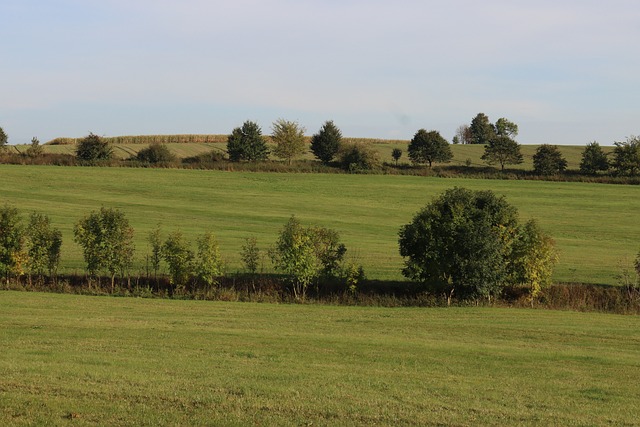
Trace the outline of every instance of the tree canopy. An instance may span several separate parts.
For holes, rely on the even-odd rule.
[[[504,170],[506,164],[519,164],[523,162],[523,156],[520,150],[520,145],[514,140],[506,136],[498,136],[493,138],[485,148],[485,151],[481,158],[489,164],[500,164],[502,170]]]
[[[495,130],[493,126],[490,122],[488,116],[483,113],[478,113],[472,120],[469,129],[470,139],[470,143],[475,144],[488,144],[494,139],[495,135]]]
[[[307,149],[307,145],[304,134],[305,128],[300,126],[297,122],[289,121],[282,119],[277,119],[272,126],[272,140],[276,145],[272,152],[278,157],[287,160],[290,165],[292,159],[305,153]]]
[[[80,140],[76,148],[76,157],[81,160],[90,161],[110,160],[114,154],[112,148],[108,141],[95,134],[91,133]]]
[[[607,171],[609,168],[609,161],[606,154],[598,143],[594,141],[588,144],[583,151],[580,166],[581,173],[594,175],[601,171]]]
[[[8,141],[8,136],[5,132],[1,126],[0,128],[0,150],[1,150],[7,145]]]
[[[627,175],[636,176],[640,170],[640,137],[632,136],[623,142],[615,142],[614,146],[612,166],[615,168],[617,173],[621,175]]]
[[[400,254],[405,258],[404,276],[428,286],[445,291],[450,297],[454,292],[461,297],[485,297],[496,295],[508,284],[523,284],[534,288],[533,280],[539,280],[536,285],[544,286],[555,258],[550,256],[552,241],[534,225],[528,225],[523,228],[518,225],[517,210],[491,191],[473,191],[457,187],[446,191],[417,213],[411,223],[400,228],[399,237]]]
[[[544,175],[551,175],[561,173],[567,168],[567,162],[556,145],[543,144],[538,147],[533,157],[534,170],[537,174]]]
[[[89,273],[94,275],[103,269],[107,270],[111,276],[112,287],[115,276],[118,272],[123,273],[132,261],[134,251],[133,236],[133,229],[121,210],[102,207],[99,211],[90,213],[76,223],[74,229],[74,240],[83,248],[83,254]]]
[[[408,152],[409,158],[415,163],[427,163],[431,168],[433,162],[448,162],[453,156],[448,142],[442,137],[438,131],[427,131],[424,129],[419,129],[409,143]]]
[[[323,164],[329,164],[339,152],[342,142],[342,135],[340,129],[335,125],[333,121],[326,121],[318,132],[312,136],[311,143],[311,150],[316,158],[318,158]]]
[[[261,129],[257,123],[250,121],[245,121],[243,125],[234,129],[228,138],[227,147],[228,156],[231,161],[262,161],[268,158],[269,152],[264,138]]]

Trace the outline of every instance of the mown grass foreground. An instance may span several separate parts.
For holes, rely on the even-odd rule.
[[[469,308],[433,309],[403,309],[212,302],[76,296],[2,291],[0,301],[0,425],[470,425],[636,425],[640,416],[640,321],[639,317],[538,310]]]

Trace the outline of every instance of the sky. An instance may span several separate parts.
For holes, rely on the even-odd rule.
[[[494,122],[503,116],[519,125],[518,141],[523,144],[585,145],[594,140],[605,146],[640,133],[640,5],[637,0],[441,0],[296,0],[0,0],[0,125],[8,135],[10,144],[28,143],[34,136],[45,142],[57,137],[83,137],[90,132],[106,136],[157,134],[227,134],[247,120],[256,121],[268,135],[275,119],[296,120],[310,135],[317,132],[326,120],[333,120],[345,136],[409,140],[418,129],[437,130],[450,142],[458,126],[469,123],[481,111]]]

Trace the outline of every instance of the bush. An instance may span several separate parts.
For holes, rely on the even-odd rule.
[[[374,150],[362,144],[355,143],[343,146],[339,154],[339,158],[340,166],[345,170],[354,173],[376,169],[380,167],[380,162],[377,151]]]
[[[148,147],[141,150],[137,153],[135,157],[137,161],[153,164],[162,163],[166,163],[174,161],[176,157],[169,149],[165,144],[155,143],[151,143]]]
[[[447,292],[449,300],[455,294],[461,299],[498,296],[506,285],[523,282],[533,289],[544,282],[550,271],[553,257],[549,256],[551,241],[533,224],[528,224],[523,228],[518,227],[517,210],[491,191],[472,191],[461,188],[455,188],[445,192],[429,204],[416,215],[411,223],[402,227],[399,234],[400,254],[406,258],[403,274],[407,277],[437,290]]]
[[[97,135],[91,133],[80,140],[76,149],[76,157],[81,160],[92,162],[93,161],[108,160],[112,158],[113,154],[112,148],[108,142]]]
[[[607,156],[598,143],[594,141],[586,146],[582,153],[582,156],[580,166],[580,172],[584,174],[594,175],[601,171],[607,171],[609,168],[609,162]]]
[[[293,215],[283,228],[275,245],[269,253],[276,270],[280,271],[287,275],[292,284],[295,298],[305,299],[308,286],[316,279],[321,276],[326,279],[332,277],[337,273],[346,252],[346,247],[339,242],[339,234],[333,230],[320,227],[304,227]]]
[[[543,144],[538,147],[533,157],[534,170],[536,174],[545,175],[552,175],[564,172],[567,166],[567,160],[564,158],[556,145]]]

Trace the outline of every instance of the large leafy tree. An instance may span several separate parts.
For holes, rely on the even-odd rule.
[[[427,131],[424,129],[419,129],[409,143],[408,152],[409,158],[415,163],[428,163],[430,168],[433,162],[448,162],[453,156],[448,142],[442,137],[438,131]]]
[[[519,164],[523,162],[523,156],[520,150],[520,145],[514,140],[506,136],[495,136],[485,147],[485,151],[481,158],[489,164],[500,164],[502,171],[507,164]]]
[[[316,158],[318,158],[323,164],[329,164],[339,152],[342,142],[342,135],[340,129],[335,125],[333,121],[326,121],[317,133],[312,136],[311,143],[311,150]]]
[[[523,229],[518,225],[517,210],[502,198],[489,191],[473,191],[461,188],[454,188],[446,191],[417,213],[412,222],[402,227],[399,234],[400,253],[405,259],[404,275],[427,286],[447,292],[450,298],[454,293],[462,298],[490,297],[498,294],[506,284],[523,284],[531,287],[546,284],[550,269],[549,263],[556,259],[548,255],[548,245],[553,243],[534,225],[526,225]]]
[[[111,159],[113,155],[113,151],[108,141],[95,134],[91,133],[79,141],[76,150],[76,157],[81,160],[90,161],[94,161],[107,160]]]
[[[88,272],[93,275],[102,270],[109,271],[111,278],[111,284],[113,289],[116,274],[121,272],[122,276],[132,261],[134,252],[133,235],[133,230],[123,212],[117,209],[106,208],[102,207],[99,211],[90,213],[76,223],[74,229],[74,240],[82,247],[84,259],[87,265]]]
[[[278,157],[287,160],[290,165],[292,159],[303,154],[307,151],[307,145],[304,134],[305,128],[300,126],[297,122],[289,121],[282,119],[277,119],[272,126],[272,140],[276,145],[272,152]]]
[[[537,174],[544,175],[551,175],[561,173],[565,171],[568,163],[556,145],[543,144],[538,147],[533,157],[534,170]]]
[[[632,136],[623,142],[615,142],[612,165],[619,175],[630,175],[632,176],[637,175],[640,170],[640,137]]]
[[[261,129],[257,123],[250,121],[245,121],[242,127],[235,128],[229,136],[227,144],[227,152],[231,161],[262,161],[267,159],[269,154],[265,139],[262,135]]]
[[[508,254],[506,242],[511,240],[517,226],[517,211],[502,198],[489,191],[480,191],[476,192],[461,188],[455,188],[447,191],[429,204],[416,215],[411,223],[401,228],[399,242],[401,255],[406,258],[403,273],[406,277],[436,288],[445,290],[451,295],[455,293],[462,297],[487,296],[497,294],[506,283]]]
[[[594,141],[588,144],[583,151],[580,166],[581,173],[594,175],[601,171],[607,171],[609,168],[609,161],[606,154],[598,143]]]
[[[490,122],[488,116],[483,113],[478,113],[472,120],[469,129],[470,139],[470,143],[475,144],[487,144],[491,142],[494,138],[496,136],[494,126]]]

